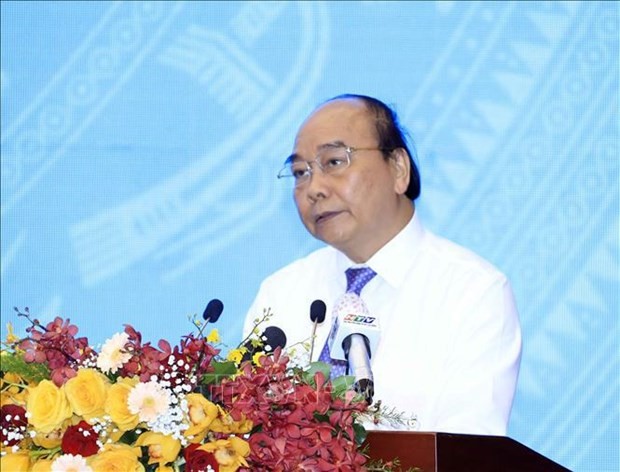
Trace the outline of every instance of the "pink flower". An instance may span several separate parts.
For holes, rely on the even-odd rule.
[[[128,410],[133,414],[137,414],[140,420],[146,422],[153,421],[159,416],[165,413],[169,408],[171,399],[169,391],[163,388],[156,382],[138,383],[130,392],[127,399]]]
[[[104,343],[97,359],[97,366],[103,373],[116,373],[118,369],[132,357],[125,347],[129,339],[128,333],[116,333]]]
[[[58,387],[74,375],[68,371],[75,371],[85,360],[94,356],[94,352],[88,344],[86,337],[76,338],[78,328],[70,323],[69,319],[64,320],[57,316],[55,319],[44,327],[35,319],[32,326],[26,329],[30,336],[19,343],[19,348],[24,351],[24,358],[26,362],[34,362],[46,364],[52,371],[52,378]]]
[[[80,455],[65,454],[55,459],[51,466],[51,472],[92,472],[91,467],[87,465],[86,460]]]

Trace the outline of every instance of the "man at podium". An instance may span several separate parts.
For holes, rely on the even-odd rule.
[[[378,320],[380,336],[370,359],[374,381],[374,399],[398,410],[417,415],[420,430],[498,435],[505,435],[517,381],[521,351],[521,332],[513,294],[507,278],[489,263],[470,251],[432,233],[423,226],[414,204],[420,193],[420,176],[395,112],[381,101],[367,96],[342,95],[327,101],[314,110],[301,126],[294,142],[293,152],[286,160],[279,177],[290,182],[299,216],[310,234],[327,245],[282,268],[264,280],[246,319],[246,333],[265,308],[271,308],[273,315],[268,324],[284,329],[289,347],[308,339],[313,329],[309,306],[317,299],[325,302],[327,317],[317,326],[312,359],[333,363],[332,372],[341,372],[341,363],[331,358],[328,336],[336,330],[334,308],[345,292],[354,292],[362,299],[369,313]]]

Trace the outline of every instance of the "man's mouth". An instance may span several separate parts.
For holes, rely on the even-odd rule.
[[[319,224],[329,220],[338,215],[342,212],[339,211],[329,211],[318,214],[315,218],[315,223]]]

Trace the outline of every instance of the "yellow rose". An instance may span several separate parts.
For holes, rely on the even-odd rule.
[[[206,399],[203,395],[196,393],[192,393],[185,396],[188,403],[188,413],[190,424],[189,428],[183,433],[187,437],[192,437],[191,442],[201,442],[204,438],[212,421],[218,416],[218,407],[213,403]]]
[[[47,433],[59,428],[65,420],[71,417],[72,413],[71,407],[66,397],[64,388],[59,388],[52,382],[48,380],[42,380],[36,387],[30,388],[27,401],[27,410],[29,414],[29,423],[33,425],[36,430],[43,433]]]
[[[26,472],[29,470],[30,462],[30,458],[28,452],[24,451],[25,452],[10,453],[0,456],[0,470],[4,471],[19,472]]]
[[[139,422],[139,418],[137,414],[132,414],[129,410],[127,404],[129,393],[134,386],[139,382],[139,378],[119,378],[116,383],[109,388],[106,401],[104,407],[105,411],[120,430],[127,431],[135,428]]]
[[[146,432],[140,435],[135,444],[137,446],[148,446],[149,464],[157,463],[160,467],[169,462],[175,461],[181,449],[181,445],[179,440],[175,439],[171,436],[152,432]]]
[[[247,442],[235,436],[231,436],[228,440],[218,440],[202,445],[198,449],[213,453],[215,458],[219,465],[219,472],[234,472],[241,466],[247,467],[248,463],[245,459],[250,453],[250,447]]]
[[[103,416],[105,412],[104,407],[110,380],[97,370],[85,368],[79,370],[76,376],[68,380],[65,385],[66,396],[75,414],[81,416],[87,420]]]
[[[141,453],[139,448],[135,448],[124,444],[108,444],[96,455],[90,457],[89,465],[94,472],[145,472],[143,465],[138,461]]]
[[[32,471],[30,472],[51,472],[51,466],[53,462],[53,460],[49,459],[41,459],[36,462],[35,462],[33,466],[30,470]]]

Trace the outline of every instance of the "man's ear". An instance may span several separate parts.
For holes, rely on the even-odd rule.
[[[397,194],[401,195],[405,194],[409,185],[411,169],[409,156],[404,148],[397,148],[391,152],[390,160],[389,161],[392,167],[392,171],[394,176],[394,189]]]

